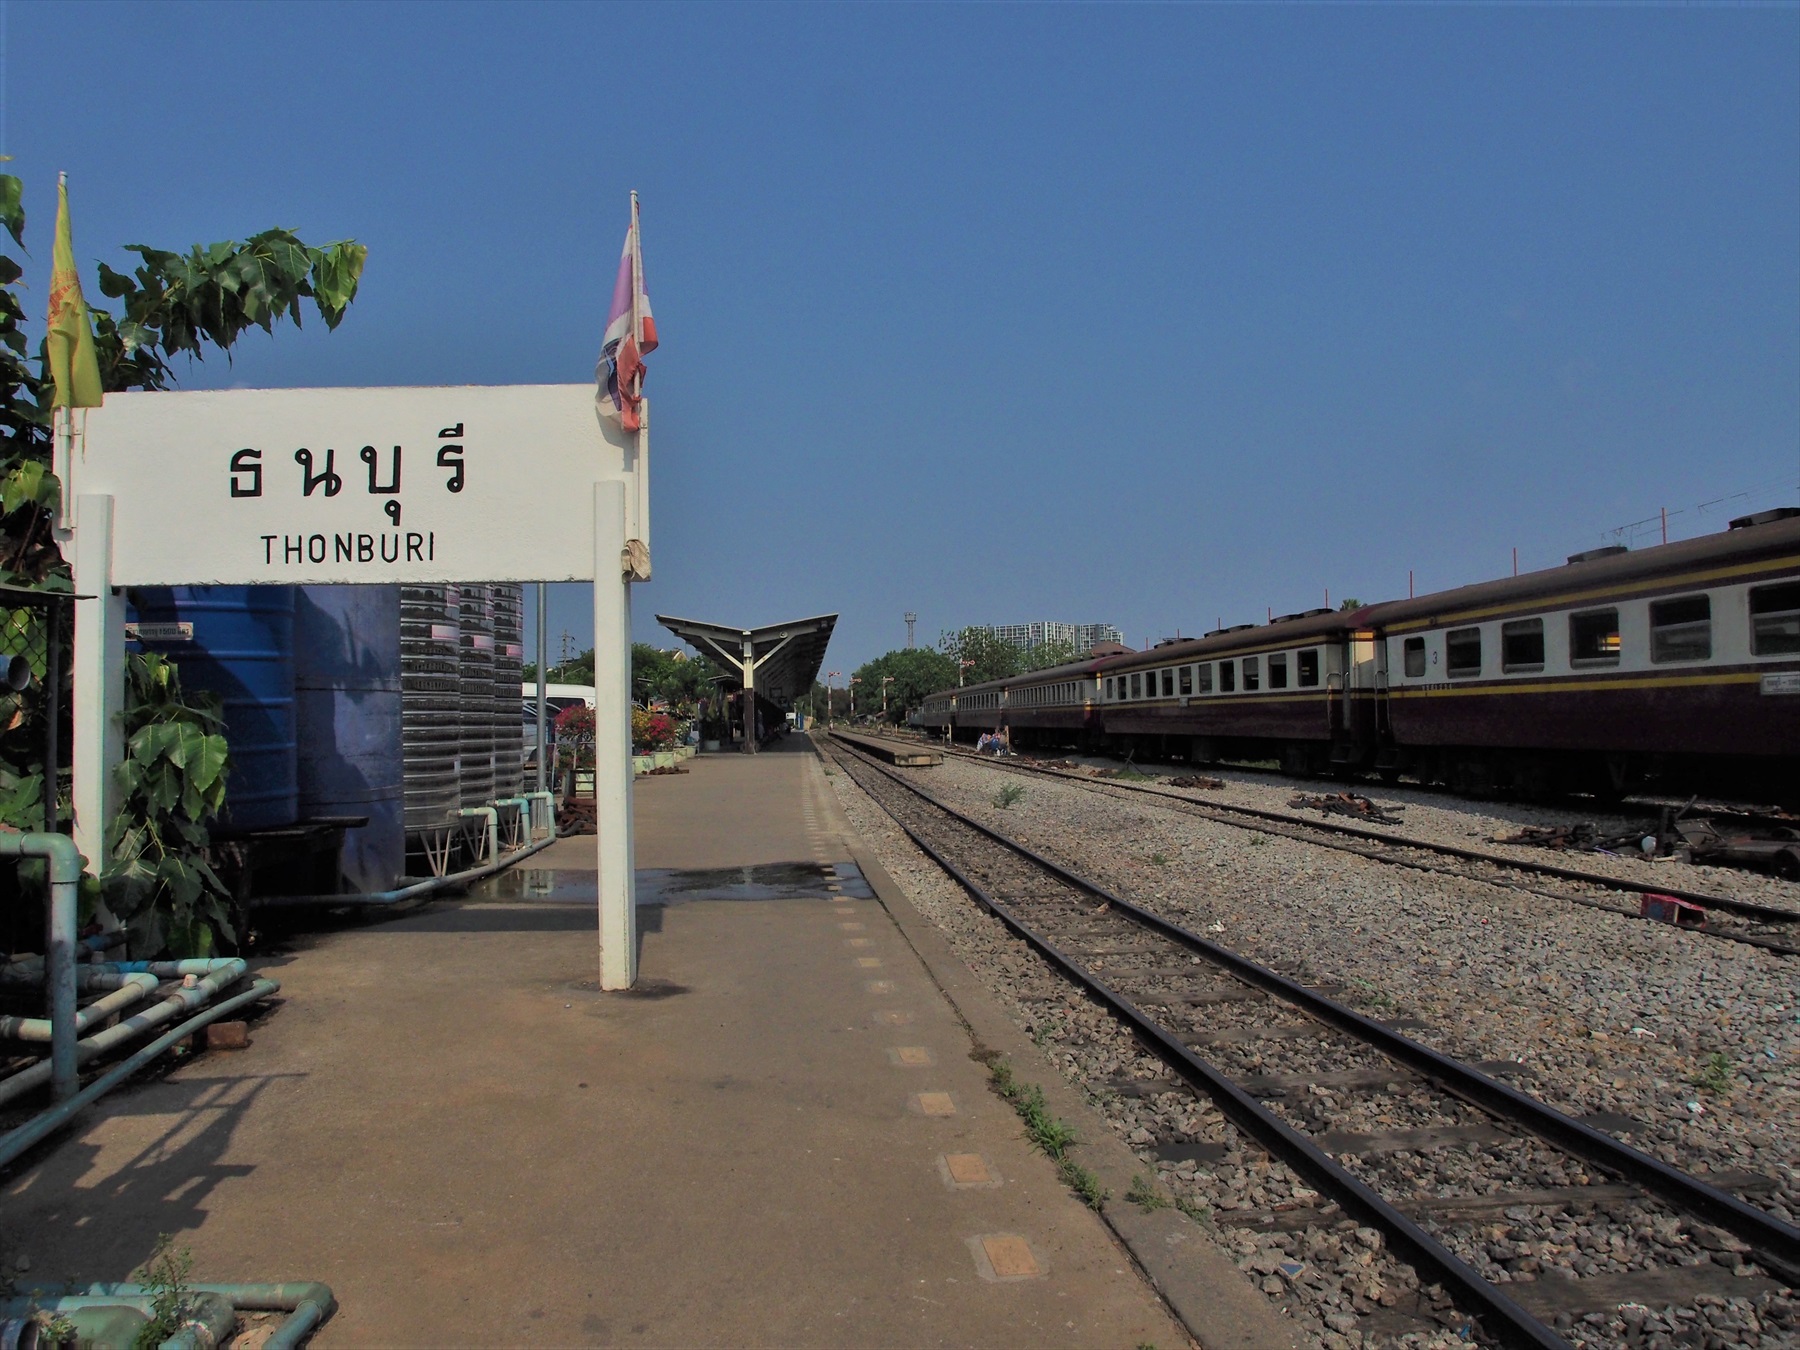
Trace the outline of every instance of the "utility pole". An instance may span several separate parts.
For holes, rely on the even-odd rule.
[[[896,677],[888,676],[883,676],[881,680],[882,708],[882,715],[885,723],[888,712],[887,686],[893,682]]]
[[[828,671],[827,676],[827,684],[828,696],[827,701],[828,731],[834,726],[833,707],[834,700],[832,693],[831,681],[842,673],[837,671]]]
[[[967,660],[959,659],[958,682],[958,688],[964,687],[964,672],[969,668],[976,664],[973,660]]]
[[[915,628],[917,617],[915,612],[907,611],[904,616],[907,629],[907,638],[906,645],[908,649],[913,649],[915,645]]]
[[[860,678],[852,676],[849,681],[850,709],[850,719],[853,725],[855,720],[855,706],[854,702],[855,690],[855,686],[862,682]]]

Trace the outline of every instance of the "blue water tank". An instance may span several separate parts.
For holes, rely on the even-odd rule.
[[[142,587],[133,590],[133,621],[163,624],[192,623],[191,641],[152,640],[141,644],[177,662],[184,690],[207,690],[220,697],[232,759],[223,824],[236,830],[290,826],[298,818],[293,647],[295,588],[288,586],[218,586]]]
[[[392,585],[300,586],[294,612],[294,658],[298,740],[297,773],[301,817],[367,816],[367,825],[346,831],[340,870],[347,890],[372,893],[392,888],[405,871],[405,842],[401,674],[400,587]]]

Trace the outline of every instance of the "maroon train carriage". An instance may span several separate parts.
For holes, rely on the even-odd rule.
[[[1722,534],[1634,551],[1613,547],[1575,556],[1563,567],[1348,612],[1316,610],[1073,666],[941,693],[926,702],[922,725],[956,727],[966,740],[1008,724],[1038,744],[1103,742],[1144,759],[1276,761],[1290,774],[1373,769],[1390,781],[1406,773],[1475,793],[1494,789],[1619,791],[1641,787],[1800,804],[1800,508],[1783,508],[1738,519]],[[1097,687],[1079,708],[1050,693],[1072,673]]]
[[[974,741],[983,733],[1009,729],[1013,744],[1022,747],[1074,746],[1097,742],[1099,729],[1096,670],[1103,659],[1091,657],[1077,662],[941,692],[928,697],[913,724],[940,733],[952,726],[958,739]]]
[[[1346,671],[1354,681],[1359,658],[1365,673],[1373,660],[1373,634],[1359,636],[1364,611],[1350,613],[1316,610],[1279,618],[1267,625],[1242,625],[1105,661],[1100,671],[1102,725],[1109,744],[1144,758],[1184,758],[1196,764],[1222,759],[1278,761],[1289,773],[1313,773],[1337,763],[1357,765],[1373,755],[1373,724],[1364,710],[1346,699]]]
[[[1646,786],[1787,801],[1800,797],[1800,510],[1784,508],[1741,518],[1720,534],[1632,551],[1614,547],[1574,556],[1566,566],[1367,609],[1359,618],[1383,634],[1374,701],[1380,747],[1376,766],[1473,791],[1510,786],[1532,791],[1580,788],[1606,792]]]

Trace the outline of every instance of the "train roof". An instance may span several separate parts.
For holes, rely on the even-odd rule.
[[[1102,674],[1212,658],[1219,655],[1285,649],[1341,634],[1362,624],[1366,608],[1353,611],[1312,610],[1281,617],[1262,625],[1241,625],[1196,638],[1165,643],[1146,651],[1104,659],[1099,668]]]
[[[1599,549],[1575,555],[1562,566],[1369,607],[1362,619],[1382,628],[1428,626],[1531,605],[1559,606],[1601,601],[1643,586],[1666,586],[1669,582],[1690,579],[1695,586],[1711,584],[1789,556],[1800,562],[1800,509],[1786,508],[1741,518],[1723,532],[1637,550]]]
[[[940,696],[990,690],[997,690],[1019,685],[1048,682],[1095,673],[1103,663],[1114,658],[1089,656],[1078,661],[1025,672],[1014,676],[938,691],[933,696]]]

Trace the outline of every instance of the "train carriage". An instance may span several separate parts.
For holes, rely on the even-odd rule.
[[[1371,728],[1360,726],[1344,695],[1346,679],[1355,675],[1354,641],[1361,615],[1315,610],[1280,618],[1266,625],[1243,625],[1107,661],[1099,673],[1104,731],[1111,742],[1155,756],[1176,755],[1200,764],[1218,759],[1276,759],[1293,772],[1317,771],[1332,762],[1365,758]]]
[[[1589,788],[1607,791],[1648,784],[1793,797],[1800,774],[1800,512],[1790,508],[1739,519],[1724,533],[1640,550],[1607,549],[1575,556],[1563,567],[1375,607],[1365,613],[1382,634],[1384,677],[1375,699],[1383,739],[1380,766],[1471,790]]]

